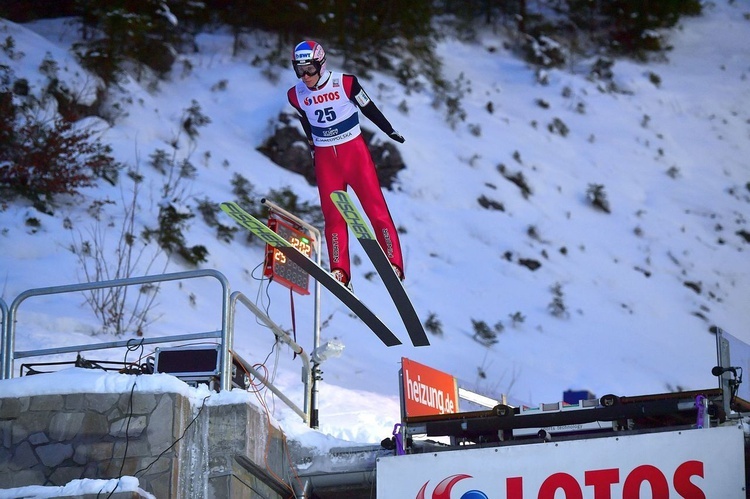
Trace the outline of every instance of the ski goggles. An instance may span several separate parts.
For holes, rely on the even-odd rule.
[[[304,75],[311,76],[315,76],[319,72],[319,68],[314,64],[299,64],[299,65],[295,62],[293,62],[293,67],[298,78],[302,78]]]

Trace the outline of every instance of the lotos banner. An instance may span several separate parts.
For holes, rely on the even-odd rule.
[[[688,429],[677,431],[621,435],[608,437],[445,451],[377,458],[377,499],[688,499],[745,499],[744,433],[741,426],[724,426],[710,429]]]

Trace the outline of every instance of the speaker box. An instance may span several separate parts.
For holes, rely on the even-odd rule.
[[[219,391],[220,387],[221,360],[220,345],[213,345],[209,346],[191,346],[164,348],[160,348],[156,350],[154,362],[154,372],[170,374],[193,386],[200,384],[206,384],[212,389]],[[232,386],[241,389],[247,389],[250,384],[243,365],[244,361],[236,355],[232,354]]]

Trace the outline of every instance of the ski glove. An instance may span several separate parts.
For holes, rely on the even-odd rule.
[[[400,143],[404,143],[405,139],[398,131],[394,130],[388,134],[390,138]]]

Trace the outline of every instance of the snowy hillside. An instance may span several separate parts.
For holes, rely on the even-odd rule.
[[[615,61],[610,80],[588,78],[594,60],[576,60],[572,67],[539,73],[505,49],[501,36],[487,32],[475,44],[446,39],[437,46],[446,80],[457,84],[466,118],[454,123],[429,91],[406,93],[393,78],[380,74],[362,84],[407,142],[397,146],[407,166],[386,198],[401,235],[406,260],[407,288],[423,320],[432,318],[443,334],[432,334],[430,348],[386,347],[325,290],[322,297],[323,339],[337,338],[346,346],[342,356],[324,363],[320,399],[321,431],[358,442],[380,442],[398,420],[398,369],[402,356],[456,375],[467,389],[530,404],[559,401],[566,389],[629,395],[716,386],[710,371],[716,360],[712,324],[750,342],[750,223],[750,8],[746,2],[709,3],[701,17],[685,19],[667,36],[672,48],[661,62]],[[169,80],[152,85],[130,79],[110,103],[114,123],[86,119],[113,148],[116,158],[146,177],[138,200],[137,227],[152,226],[166,177],[149,165],[149,156],[161,149],[197,166],[195,180],[182,186],[186,206],[196,213],[198,202],[233,200],[232,180],[237,173],[251,181],[259,197],[289,187],[304,201],[317,205],[317,189],[255,151],[272,132],[280,112],[289,111],[284,91],[296,81],[289,65],[252,64],[275,43],[259,34],[248,52],[232,58],[229,35],[207,34],[198,38],[199,52],[181,57]],[[0,297],[8,304],[24,290],[79,282],[85,273],[70,246],[98,232],[108,252],[115,251],[124,209],[134,186],[124,174],[116,188],[103,183],[84,192],[86,196],[62,200],[52,217],[19,200],[0,207]],[[242,232],[226,243],[199,216],[191,220],[187,243],[205,245],[210,252],[204,267],[218,270],[284,328],[293,327],[289,290],[260,279],[263,247],[246,244]],[[62,21],[45,21],[22,26],[0,20],[0,38],[15,38],[15,57],[0,51],[0,64],[9,65],[37,91],[44,81],[37,68],[47,53],[58,63],[61,77],[84,95],[97,86],[68,52],[76,30]],[[81,294],[30,304],[19,319],[16,347],[21,350],[103,340]],[[162,288],[146,335],[179,334],[219,328],[215,288],[202,282]],[[273,337],[246,312],[236,338],[236,351],[251,363],[263,363],[294,399],[300,397],[299,367],[288,350],[273,351]],[[366,277],[373,269],[355,242],[354,290],[408,344],[408,339],[381,283]],[[308,351],[312,348],[313,298],[293,296],[297,338]],[[186,110],[196,104],[210,120],[193,139],[179,132]],[[150,249],[136,275],[187,269],[159,254],[149,269]],[[497,334],[490,347],[473,338],[480,322]],[[103,222],[96,223],[89,206],[105,199]],[[609,204],[609,214],[592,205],[590,195],[596,192]],[[277,402],[277,418],[296,425]],[[123,353],[103,352],[120,360]]]

